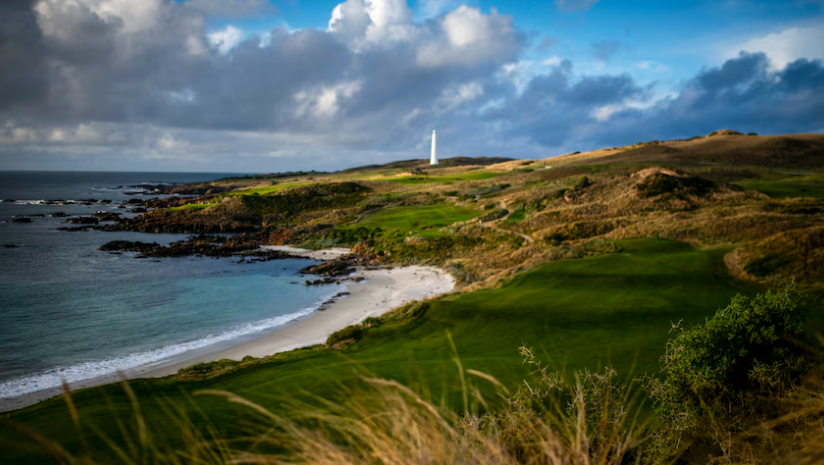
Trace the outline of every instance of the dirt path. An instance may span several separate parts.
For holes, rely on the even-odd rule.
[[[497,202],[498,207],[507,211],[506,215],[496,220],[488,222],[482,223],[482,226],[490,228],[499,232],[509,234],[513,234],[518,236],[522,238],[529,243],[533,243],[534,239],[527,235],[517,232],[500,228],[493,224],[507,219],[513,212],[506,209],[506,204],[502,201]]]

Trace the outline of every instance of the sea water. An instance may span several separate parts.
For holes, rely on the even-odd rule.
[[[75,382],[205,352],[252,339],[312,313],[320,303],[341,290],[339,286],[305,286],[297,270],[316,262],[294,259],[239,264],[237,258],[199,258],[195,257],[136,259],[133,253],[116,254],[99,251],[99,246],[113,239],[165,243],[185,239],[188,235],[90,231],[86,232],[58,231],[65,218],[33,218],[31,223],[13,223],[13,216],[62,212],[72,215],[87,215],[99,210],[117,211],[117,202],[137,196],[129,186],[144,183],[180,183],[216,179],[225,175],[188,173],[0,172],[0,199],[15,200],[0,203],[0,398],[20,395],[60,385],[62,381]],[[40,199],[112,199],[112,206],[42,205]]]

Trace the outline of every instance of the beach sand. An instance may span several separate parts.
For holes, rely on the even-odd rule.
[[[366,270],[358,267],[354,275],[366,278],[362,283],[346,283],[349,295],[338,299],[324,310],[314,312],[309,316],[247,342],[216,350],[185,354],[177,358],[134,369],[121,374],[125,379],[160,377],[176,374],[179,369],[195,364],[225,359],[241,360],[245,356],[260,357],[324,342],[330,334],[347,326],[358,323],[371,316],[377,316],[391,309],[413,300],[423,300],[433,296],[451,291],[454,287],[454,279],[448,274],[437,268],[431,267],[409,266],[409,267]],[[0,413],[19,409],[60,394],[62,390],[58,387],[11,398],[0,399]],[[266,248],[308,256],[315,259],[331,259],[348,253],[348,249],[328,249],[324,251],[311,251],[285,246],[270,246]],[[69,384],[72,390],[117,382],[119,378],[115,374]]]

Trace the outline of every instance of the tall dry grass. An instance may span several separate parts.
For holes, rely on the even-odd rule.
[[[469,464],[490,465],[540,464],[555,465],[615,465],[641,462],[641,447],[649,434],[649,425],[640,420],[639,390],[632,384],[621,384],[611,368],[598,373],[583,371],[567,377],[550,372],[536,360],[531,350],[522,347],[521,352],[532,374],[514,394],[490,375],[463,367],[459,357],[453,358],[459,373],[460,399],[456,408],[436,402],[395,381],[364,376],[360,385],[344,393],[339,402],[315,397],[307,401],[288,401],[288,407],[277,412],[228,391],[199,391],[195,395],[220,397],[237,406],[246,431],[241,437],[221,438],[214,427],[197,426],[188,416],[190,406],[163,404],[165,421],[175,423],[179,438],[159,437],[142,412],[139,400],[126,381],[122,383],[132,407],[129,417],[116,420],[120,431],[103,431],[85,423],[66,388],[64,398],[83,443],[69,449],[22,427],[19,428],[45,448],[58,463],[75,465],[124,464],[182,465],[187,464],[360,464],[401,465]],[[491,411],[483,392],[491,392],[505,400],[503,407]],[[89,448],[89,442],[106,444],[104,450]]]

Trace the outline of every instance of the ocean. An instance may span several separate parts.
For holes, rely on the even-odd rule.
[[[182,234],[161,234],[92,231],[84,232],[57,231],[66,218],[53,218],[50,214],[87,215],[101,210],[114,211],[117,202],[138,196],[128,186],[145,183],[184,183],[222,178],[230,174],[200,173],[16,172],[0,172],[0,243],[0,398],[12,397],[60,385],[63,380],[74,382],[200,354],[249,340],[311,314],[320,303],[342,290],[343,286],[305,286],[296,271],[316,261],[293,259],[240,264],[235,258],[182,258],[136,259],[132,253],[115,254],[99,251],[97,247],[111,240],[125,240],[168,243],[188,237]],[[43,205],[39,200],[112,199],[112,205]],[[45,214],[29,223],[12,222],[15,216]]]

